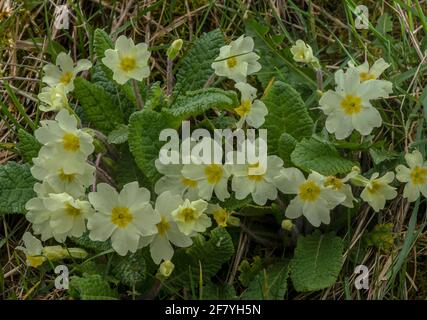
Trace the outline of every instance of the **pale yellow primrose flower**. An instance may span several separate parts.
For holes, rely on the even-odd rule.
[[[55,111],[59,111],[59,110],[68,108],[68,99],[66,94],[65,87],[61,84],[54,87],[46,87],[42,88],[42,92],[38,94],[38,98],[40,99],[41,103],[39,109],[44,112]]]
[[[44,261],[46,261],[46,257],[42,256],[43,246],[40,240],[35,237],[29,232],[25,232],[23,236],[24,247],[20,246],[16,247],[16,249],[23,251],[26,256],[26,263],[27,265],[35,268],[43,264]]]
[[[76,156],[84,159],[94,151],[93,138],[88,134],[77,128],[77,119],[66,110],[62,110],[56,115],[55,120],[45,120],[41,121],[41,127],[35,131],[35,136],[38,141],[54,152],[58,152],[64,162],[68,162],[69,166],[73,166],[69,162],[74,161]]]
[[[319,102],[320,108],[327,116],[325,125],[328,132],[335,134],[336,139],[340,140],[348,137],[355,128],[361,135],[369,135],[375,127],[380,127],[382,123],[381,115],[376,108],[371,105],[370,101],[379,98],[383,97],[383,85],[381,80],[374,80],[366,81],[361,83],[359,71],[355,68],[350,68],[344,73],[342,69],[335,72],[336,91],[329,90],[322,96]]]
[[[160,222],[160,217],[154,213],[153,209],[150,203],[150,192],[145,188],[140,188],[137,182],[132,182],[125,185],[120,193],[108,184],[102,183],[98,184],[96,192],[91,192],[88,196],[90,202],[97,212],[88,219],[87,227],[90,231],[89,238],[94,241],[105,241],[110,238],[112,247],[118,254],[123,256],[130,252],[134,253],[138,248],[139,241],[141,237],[153,235],[157,233],[156,225]]]
[[[226,77],[235,81],[236,82],[246,82],[246,77],[251,74],[258,72],[261,68],[261,64],[257,61],[260,57],[253,52],[254,48],[254,42],[252,38],[242,35],[236,40],[231,42],[231,43],[220,48],[220,54],[211,65],[217,75]]]
[[[365,182],[365,187],[359,196],[366,202],[377,212],[384,208],[387,200],[394,199],[397,195],[395,188],[389,185],[394,179],[394,172],[388,172],[383,176],[379,179],[379,173],[375,172],[370,179]]]
[[[345,200],[340,204],[344,206],[345,206],[349,208],[353,208],[354,207],[353,202],[356,201],[356,200],[353,195],[351,187],[349,184],[345,184],[352,178],[354,177],[359,173],[355,171],[352,171],[343,178],[339,178],[335,176],[325,176],[323,182],[324,186],[330,188],[336,192],[341,193],[344,197],[345,195]]]
[[[37,158],[33,158],[34,165],[31,169],[31,172],[34,178],[44,181],[60,193],[65,192],[76,198],[81,197],[85,192],[86,188],[93,184],[94,180],[95,167],[89,164],[80,157],[74,157],[74,160],[68,159],[69,161],[63,161],[63,155],[54,152],[44,147],[42,147]]]
[[[208,204],[208,206],[206,212],[207,214],[212,215],[218,226],[225,228],[226,227],[230,225],[231,226],[238,226],[240,225],[240,221],[238,217],[232,216],[232,212],[228,211],[227,209],[222,207],[218,204]]]
[[[123,36],[118,37],[115,43],[115,49],[107,49],[105,52],[105,56],[102,60],[103,64],[113,71],[113,79],[120,84],[125,84],[130,79],[134,79],[141,82],[143,79],[148,77],[150,73],[150,69],[148,65],[148,62],[150,55],[147,44],[144,43],[134,44],[133,40],[122,35]]]
[[[287,218],[294,219],[304,215],[313,226],[318,227],[323,223],[330,224],[330,211],[345,200],[345,196],[341,193],[336,192],[330,188],[324,186],[325,177],[316,172],[312,172],[306,179],[300,170],[293,168],[283,168],[281,175],[276,178],[278,187],[280,191],[286,194],[295,194],[297,195],[289,204],[285,212]]]
[[[408,153],[405,155],[405,159],[409,167],[409,168],[403,165],[398,165],[396,168],[396,179],[405,184],[403,196],[408,199],[409,202],[413,202],[417,200],[421,194],[427,198],[427,161],[424,161],[422,155],[418,150],[414,150],[412,153]]]
[[[157,265],[163,260],[169,260],[173,257],[174,251],[171,243],[178,247],[189,247],[192,243],[191,238],[181,232],[172,217],[172,212],[178,208],[183,202],[182,198],[178,195],[167,191],[158,196],[156,200],[155,209],[154,213],[160,222],[156,224],[157,231],[155,235],[140,238],[139,247],[144,247],[150,244],[150,252],[153,260]]]
[[[77,73],[90,69],[92,67],[92,63],[86,59],[82,59],[77,62],[75,67],[72,59],[67,53],[62,52],[57,55],[56,61],[56,65],[48,64],[42,68],[45,74],[41,81],[47,84],[51,87],[55,87],[58,85],[63,85],[66,93],[74,90],[74,85],[73,83]]]
[[[281,170],[283,167],[283,161],[278,156],[272,155],[267,157],[267,161],[266,168],[260,163],[240,165],[238,164],[232,166],[232,171],[233,175],[232,182],[232,189],[235,193],[236,199],[245,199],[250,193],[254,202],[259,205],[265,205],[268,200],[275,200],[278,195],[275,178],[281,174]],[[255,170],[257,174],[253,174]]]
[[[202,200],[192,201],[191,203],[187,198],[178,208],[171,213],[171,214],[179,229],[182,233],[188,236],[192,236],[198,232],[204,232],[212,223],[210,218],[204,213],[207,208],[208,204],[206,201]]]
[[[311,46],[310,46],[303,41],[303,40],[300,39],[295,42],[295,45],[292,46],[290,50],[293,55],[293,59],[297,62],[309,64],[311,64],[315,67],[318,67],[319,65],[318,59],[314,56]]]
[[[245,121],[251,126],[255,128],[259,128],[265,121],[265,117],[268,113],[267,107],[265,105],[261,100],[256,99],[257,89],[248,84],[243,82],[235,83],[235,87],[241,92],[241,105],[233,110],[241,117],[236,127],[241,128]]]
[[[349,67],[356,67],[359,72],[361,82],[373,80],[378,80],[381,75],[389,66],[382,57],[374,62],[374,64],[370,67],[368,62],[366,61],[362,64],[358,66],[354,66],[353,62],[351,61],[348,62]],[[392,82],[384,80],[379,80],[382,85],[382,92],[381,96],[385,98],[389,96],[392,92]]]
[[[26,209],[29,211],[26,216],[27,220],[33,223],[33,229],[35,234],[40,234],[43,241],[47,240],[53,237],[57,242],[64,242],[67,237],[81,237],[86,230],[85,220],[94,213],[89,202],[76,199],[65,193],[55,194],[51,193],[44,197],[39,197],[31,199],[26,203]]]

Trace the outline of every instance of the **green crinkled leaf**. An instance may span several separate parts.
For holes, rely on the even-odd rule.
[[[95,274],[91,275],[85,274],[81,277],[75,276],[71,277],[69,285],[70,287],[70,294],[74,297],[79,298],[83,300],[108,300],[117,299],[118,295],[116,290],[111,289],[107,281],[100,275]]]
[[[160,82],[156,82],[152,84],[151,84],[150,88],[147,91],[144,109],[149,109],[157,111],[161,111],[163,108],[167,106],[167,98],[164,93]]]
[[[111,244],[109,240],[103,242],[90,240],[89,235],[88,237],[89,232],[85,232],[81,237],[77,238],[71,238],[74,243],[80,247],[81,247],[88,250],[92,250],[96,252],[103,252],[112,249]]]
[[[259,256],[255,256],[252,263],[249,263],[249,261],[245,259],[240,264],[238,269],[240,273],[238,278],[240,282],[243,286],[247,287],[249,284],[254,278],[261,270],[263,267],[263,261]]]
[[[343,240],[333,233],[321,234],[318,230],[311,235],[299,237],[293,258],[290,263],[291,277],[295,289],[299,292],[314,291],[326,288],[334,284],[342,267]]]
[[[268,267],[267,269],[262,269],[254,279],[250,283],[248,288],[244,291],[240,297],[243,300],[283,300],[287,290],[287,283],[289,272],[289,262],[280,262]]]
[[[209,240],[205,240],[203,236],[199,235],[193,238],[193,246],[177,250],[172,261],[175,265],[175,269],[169,281],[169,286],[183,286],[188,288],[191,283],[198,286],[200,278],[200,267],[204,284],[215,275],[221,268],[223,264],[231,259],[234,253],[234,248],[232,240],[227,231],[223,228],[218,227],[212,230],[210,236]]]
[[[324,175],[335,175],[339,173],[345,173],[350,172],[353,166],[357,166],[356,162],[343,158],[332,144],[319,141],[311,138],[309,139],[303,139],[302,141],[298,142],[291,156],[292,163],[307,172],[316,171]]]
[[[278,154],[283,161],[284,161],[284,165],[285,167],[289,167],[293,165],[291,159],[291,154],[295,148],[296,144],[297,144],[297,140],[289,134],[285,132],[279,137],[278,144]]]
[[[108,138],[108,142],[111,144],[121,144],[127,141],[128,140],[128,136],[129,130],[128,126],[123,124],[119,124],[114,130],[109,133]]]
[[[134,157],[136,163],[140,169],[149,180],[154,184],[161,176],[154,164],[159,155],[159,151],[165,142],[159,140],[159,134],[163,129],[172,127],[168,118],[163,113],[159,113],[151,110],[145,110],[134,113],[129,120],[129,130],[128,141],[130,150]]]
[[[0,165],[0,214],[9,213],[26,213],[25,205],[27,201],[36,196],[35,192],[33,191],[33,187],[36,182],[36,180],[32,177],[29,164],[18,164],[14,162],[9,162],[4,165]]]
[[[207,89],[204,89],[191,92],[187,92],[186,96],[181,96],[174,102],[170,108],[166,110],[167,113],[174,117],[185,119],[191,116],[196,116],[203,113],[212,108],[223,109],[231,109],[237,106],[239,102],[236,93],[233,91],[226,91],[216,88],[211,88]]]
[[[220,47],[224,45],[224,39],[221,31],[218,29],[202,35],[199,39],[198,38],[184,56],[179,62],[178,67],[177,79],[174,91],[174,96],[190,91],[201,89],[213,73],[213,69],[211,67],[212,62],[214,61],[219,54]]]
[[[133,254],[130,254],[124,257],[119,256],[115,256],[112,262],[112,271],[114,276],[122,283],[131,287],[136,284],[144,280],[146,276],[146,267],[145,260],[143,256],[141,250]]]
[[[104,54],[107,49],[114,48],[113,42],[112,41],[110,37],[104,30],[100,29],[96,29],[94,33],[94,44],[93,42],[95,53],[96,51],[97,59],[100,61],[106,55]]]
[[[32,134],[29,133],[22,129],[18,129],[18,137],[19,141],[16,146],[17,149],[19,153],[24,159],[24,160],[28,162],[32,162],[32,158],[38,157],[38,153],[41,147],[41,145]]]
[[[74,94],[79,101],[85,117],[91,124],[91,126],[105,133],[109,132],[116,128],[117,125],[125,123],[123,114],[120,108],[114,102],[114,97],[99,85],[90,82],[82,78],[78,77],[74,82],[75,87]]]
[[[205,300],[231,300],[236,299],[236,292],[235,288],[231,285],[227,283],[215,284],[211,282],[206,283],[203,287],[202,293],[203,291],[202,299]]]
[[[313,127],[313,122],[303,101],[298,93],[291,86],[280,81],[276,81],[271,88],[263,100],[268,109],[268,114],[265,118],[264,128],[268,130],[268,134],[269,154],[277,154],[279,140],[282,134],[286,132],[297,140],[300,140],[305,137],[309,137],[312,135]]]

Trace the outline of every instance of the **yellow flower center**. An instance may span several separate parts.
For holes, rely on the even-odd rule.
[[[356,114],[360,112],[362,108],[361,102],[361,98],[358,96],[348,95],[347,94],[341,102],[341,107],[347,115],[351,115]]]
[[[375,75],[371,74],[373,73],[367,72],[361,72],[359,77],[361,82],[369,80],[374,80],[376,79]]]
[[[170,224],[167,219],[163,216],[161,217],[161,221],[156,225],[158,232],[159,235],[163,235],[166,234],[170,227]]]
[[[223,175],[223,169],[220,165],[214,164],[212,164],[207,166],[206,167],[204,171],[204,172],[207,178],[208,183],[213,184],[214,184],[218,183],[221,179]]]
[[[300,198],[304,201],[314,202],[315,201],[319,198],[321,190],[319,186],[318,186],[316,182],[310,180],[305,182],[299,186],[299,194]]]
[[[68,85],[71,81],[73,77],[73,72],[69,71],[66,71],[65,73],[64,71],[59,80],[61,84],[66,85]]]
[[[129,209],[126,207],[116,207],[112,209],[112,214],[111,219],[112,223],[119,227],[120,228],[125,228],[128,224],[132,222],[133,218],[133,216]]]
[[[334,176],[330,176],[326,177],[324,184],[325,187],[330,187],[335,190],[340,190],[343,186],[344,185],[342,181],[338,178]]]
[[[228,67],[230,68],[234,68],[237,64],[237,59],[234,57],[230,57],[232,58],[228,58],[226,61]]]
[[[193,180],[183,177],[181,180],[181,183],[185,186],[192,188],[198,187],[197,186],[197,181]]]
[[[66,174],[63,169],[62,167],[59,171],[58,175],[60,180],[64,182],[71,183],[75,181],[76,175],[77,174]]]
[[[218,225],[222,227],[226,227],[227,226],[227,222],[229,215],[227,211],[225,209],[221,208],[220,209],[214,212],[213,214],[214,218]]]
[[[194,209],[190,208],[182,208],[179,213],[178,218],[186,223],[189,223],[197,219],[197,213]]]
[[[265,174],[249,175],[248,173],[248,179],[252,181],[258,182],[263,181]],[[249,164],[248,167],[248,171],[252,169],[256,169],[255,170],[260,168],[260,163],[258,162],[254,164]]]
[[[242,100],[240,106],[234,109],[237,114],[241,117],[242,117],[248,114],[251,110],[251,102],[248,100]]]
[[[81,210],[82,209],[76,208],[69,203],[66,203],[65,206],[65,210],[69,216],[75,217],[79,216],[82,213]]]
[[[27,256],[26,259],[26,263],[32,267],[36,267],[35,268],[41,265],[42,265],[45,260],[45,257],[41,256]]]
[[[79,150],[80,148],[80,140],[78,136],[72,133],[67,133],[63,135],[62,142],[63,146],[66,151],[75,152]]]
[[[368,186],[367,191],[372,194],[374,194],[378,192],[381,188],[382,184],[380,182],[374,181],[370,183],[370,186]]]
[[[427,174],[427,168],[417,166],[413,168],[410,173],[410,177],[413,184],[423,184],[426,182]]]
[[[123,71],[128,72],[134,70],[136,66],[136,61],[134,57],[126,56],[125,56],[120,59],[120,67]]]

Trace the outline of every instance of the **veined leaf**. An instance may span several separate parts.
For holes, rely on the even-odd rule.
[[[41,147],[41,145],[36,139],[33,135],[22,129],[18,129],[18,137],[19,141],[16,146],[17,149],[19,153],[24,159],[24,160],[28,162],[32,162],[32,158],[38,157],[38,153]]]
[[[214,61],[219,54],[220,47],[224,45],[224,39],[221,31],[218,29],[202,35],[199,39],[197,39],[178,64],[179,68],[177,76],[177,81],[174,90],[174,96],[181,94],[185,94],[185,92],[201,89],[213,73],[213,69],[211,67],[212,62]]]
[[[319,141],[311,138],[309,139],[303,139],[302,141],[298,142],[291,156],[292,163],[307,172],[316,171],[324,175],[334,175],[340,173],[347,173],[351,170],[353,166],[357,166],[356,162],[343,158],[332,144]]]
[[[180,96],[170,108],[164,111],[166,112],[174,117],[185,119],[191,116],[196,116],[203,113],[211,108],[224,109],[231,109],[238,106],[238,101],[236,93],[232,91],[226,91],[216,88],[210,88],[208,89],[200,90],[189,92],[184,96]]]
[[[276,81],[263,99],[264,102],[268,109],[268,114],[265,118],[264,128],[268,130],[268,135],[269,154],[277,154],[279,141],[282,133],[286,132],[297,140],[300,140],[305,137],[309,137],[312,135],[313,125],[313,121],[309,115],[306,107],[300,96],[291,86],[280,81]]]
[[[113,266],[112,271],[115,277],[119,279],[121,283],[125,284],[131,287],[136,284],[144,280],[145,278],[146,267],[144,258],[140,250],[137,252],[123,257],[116,255],[113,260],[112,263]]]
[[[279,156],[284,162],[285,167],[289,167],[293,165],[291,159],[291,155],[297,143],[297,140],[289,134],[285,132],[279,137],[278,144],[278,154]]]
[[[314,291],[326,288],[334,284],[341,269],[342,264],[343,240],[332,233],[322,234],[318,231],[311,235],[299,237],[293,258],[290,263],[291,277],[295,289],[299,292]]]
[[[108,136],[108,142],[112,144],[121,144],[127,141],[128,139],[128,135],[129,129],[127,125],[121,124],[117,126],[117,128],[110,132],[110,133]]]
[[[116,299],[118,296],[117,291],[110,288],[108,282],[99,275],[96,274],[92,275],[85,274],[83,277],[73,276],[70,280],[70,294],[74,297],[79,298],[83,300],[107,300]]]
[[[250,282],[249,286],[242,294],[240,298],[244,300],[283,300],[285,294],[287,290],[287,282],[289,274],[289,262],[281,262],[270,266],[266,269],[262,269],[256,277]]]
[[[82,78],[79,77],[74,80],[75,87],[74,94],[79,101],[85,117],[91,124],[95,128],[105,133],[107,133],[115,129],[118,124],[122,124],[125,122],[123,114],[119,107],[114,102],[114,97],[100,86],[92,83]]]
[[[25,164],[21,165],[14,162],[9,162],[6,164],[0,166],[0,214],[9,213],[25,213],[25,206],[26,202],[35,196],[35,192],[33,191],[33,187],[36,181],[32,176],[30,170],[30,164]]]
[[[200,279],[200,272],[202,272],[202,280],[206,283],[219,271],[223,264],[229,260],[234,255],[234,248],[232,240],[227,231],[223,228],[218,227],[212,230],[209,240],[206,241],[203,236],[200,235],[193,238],[193,245],[187,249],[185,248],[177,250],[177,251],[172,261],[175,265],[175,269],[171,278],[169,281],[169,285],[173,285],[189,287],[190,283],[198,284]]]
[[[113,42],[112,41],[110,37],[104,30],[100,29],[96,29],[94,33],[94,43],[93,43],[96,54],[99,61],[105,56],[105,52],[107,49],[114,48]]]
[[[165,142],[159,141],[159,134],[163,129],[171,127],[171,123],[165,115],[151,110],[145,110],[143,111],[136,112],[130,117],[129,124],[129,128],[128,141],[130,150],[134,157],[136,163],[140,169],[149,180],[154,184],[161,176],[154,164],[156,159],[158,158],[160,149]]]

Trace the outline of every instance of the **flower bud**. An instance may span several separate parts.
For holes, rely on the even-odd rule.
[[[173,61],[181,50],[183,44],[183,40],[182,39],[178,39],[174,41],[173,41],[171,45],[167,50],[167,56],[169,60]]]
[[[291,231],[294,227],[294,226],[293,222],[289,219],[284,219],[281,224],[281,226],[284,230],[289,231]]]
[[[160,264],[158,272],[158,277],[161,278],[165,279],[169,277],[172,273],[175,267],[173,263],[169,260],[165,260],[167,261],[164,261]]]

